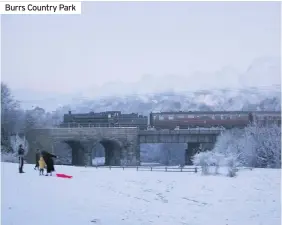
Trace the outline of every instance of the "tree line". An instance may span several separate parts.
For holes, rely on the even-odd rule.
[[[10,142],[10,137],[15,135],[24,136],[30,129],[44,127],[49,126],[53,126],[57,124],[60,116],[55,113],[51,113],[47,112],[42,108],[38,107],[34,107],[33,109],[28,110],[24,110],[21,106],[20,102],[13,96],[10,88],[5,83],[1,82],[1,151],[13,152],[13,148]]]

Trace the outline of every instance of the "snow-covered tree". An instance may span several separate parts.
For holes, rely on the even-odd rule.
[[[208,175],[210,173],[209,168],[212,164],[213,166],[213,152],[212,152],[206,151],[208,152],[201,152],[193,156],[192,161],[195,166],[200,166],[203,175]]]
[[[265,126],[252,125],[247,127],[243,130],[237,129],[226,131],[218,137],[217,141],[214,148],[210,154],[200,153],[196,158],[195,163],[199,164],[199,160],[211,162],[215,160],[217,156],[219,161],[221,165],[225,165],[235,171],[237,166],[260,167],[281,168],[281,129],[277,125]],[[224,161],[219,159],[222,155],[224,157]]]
[[[32,110],[27,110],[25,111],[20,108],[20,102],[16,100],[13,96],[9,87],[5,83],[1,82],[1,151],[14,152],[16,143],[14,137],[19,137],[18,135],[22,136],[31,129],[39,127],[44,127],[52,125],[53,120],[54,116],[50,113],[46,113],[44,109],[37,107]],[[58,116],[56,114],[55,117],[57,119]]]
[[[11,135],[16,133],[19,128],[18,127],[18,120],[20,116],[21,112],[19,106],[19,102],[15,100],[13,96],[12,95],[11,91],[7,85],[1,82],[1,145],[5,146],[7,147],[3,149],[8,149],[8,151],[10,151],[9,144],[9,138]]]
[[[243,155],[246,163],[250,166],[256,167],[260,167],[281,168],[281,128],[275,125],[271,126],[264,127],[260,126],[250,126],[245,129],[245,135],[243,140],[242,140],[245,146],[242,150]]]

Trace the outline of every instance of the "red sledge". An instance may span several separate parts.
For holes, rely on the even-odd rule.
[[[62,178],[71,178],[74,177],[69,175],[63,174],[58,174],[57,172],[56,176]]]

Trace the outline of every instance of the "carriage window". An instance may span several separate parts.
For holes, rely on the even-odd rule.
[[[164,116],[159,116],[159,120],[164,120]]]
[[[173,120],[175,118],[172,116],[168,116],[169,121],[170,120]]]
[[[194,115],[188,115],[188,118],[194,118]]]
[[[184,115],[178,115],[178,118],[184,118]]]
[[[215,119],[215,115],[213,115],[210,117],[214,120]]]
[[[200,115],[199,114],[199,118],[203,120],[208,119],[208,116],[204,114]]]
[[[111,114],[108,114],[108,118],[111,118]]]

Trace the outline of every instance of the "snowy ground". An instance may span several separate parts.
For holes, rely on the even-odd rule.
[[[181,225],[279,225],[281,220],[280,197],[280,170],[265,169],[245,170],[239,171],[237,178],[230,178],[223,176],[203,176],[199,173],[179,173],[139,171],[132,169],[118,169],[110,170],[106,168],[92,168],[61,166],[56,167],[58,173],[65,173],[75,176],[71,179],[65,179],[54,177],[39,176],[37,171],[33,171],[33,165],[25,165],[24,169],[26,174],[17,174],[17,164],[1,162],[2,184],[2,212],[1,225],[58,225],[62,224],[71,225],[89,225],[93,224],[110,225]]]

